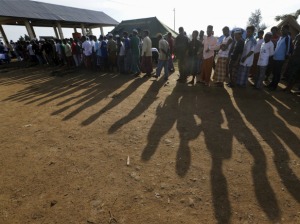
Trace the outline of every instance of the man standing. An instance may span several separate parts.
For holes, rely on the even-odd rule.
[[[90,42],[90,40],[89,42],[85,36],[82,36],[82,46],[84,58],[84,62],[85,66],[88,70],[91,70],[92,66],[91,64],[92,52],[92,46]]]
[[[234,37],[235,41],[232,50],[232,52],[230,56],[229,69],[229,77],[230,81],[228,85],[228,87],[232,87],[231,88],[235,87],[236,83],[237,76],[237,72],[239,67],[239,63],[243,52],[244,44],[244,40],[242,37],[242,30],[240,29],[236,29],[234,32]]]
[[[278,34],[279,32],[279,30],[277,26],[273,26],[271,29],[272,36],[271,39],[272,43],[273,41],[274,47],[274,51],[277,45],[278,39],[279,41],[280,35]],[[273,64],[273,58],[272,56],[269,60],[268,68],[267,69],[265,81],[268,82],[269,82],[269,78],[272,72]]]
[[[261,89],[262,87],[263,80],[265,79],[265,76],[270,57],[273,56],[274,52],[274,45],[272,41],[271,42],[272,33],[269,32],[265,34],[264,41],[261,45],[261,47],[257,64],[257,72],[254,77],[255,77],[255,83],[254,87],[257,89]]]
[[[124,31],[123,34],[124,40],[125,54],[124,61],[124,65],[125,73],[129,74],[131,67],[131,53],[130,38],[128,36],[128,32]]]
[[[153,70],[152,63],[152,42],[149,36],[149,32],[148,30],[144,30],[143,33],[144,39],[143,37],[142,54],[142,72],[146,73],[144,77],[150,77]]]
[[[299,34],[295,37],[294,42],[294,49],[290,59],[290,63],[289,63],[291,74],[288,81],[287,86],[284,90],[289,92],[291,91],[293,87],[300,78],[300,34]]]
[[[214,52],[217,47],[217,40],[213,35],[213,26],[209,25],[207,28],[207,36],[203,41],[204,48],[203,53],[203,63],[201,73],[201,75],[202,83],[203,81],[206,86],[209,86],[213,66],[214,58]]]
[[[282,68],[285,60],[288,56],[290,52],[290,36],[288,35],[289,27],[288,25],[284,25],[281,29],[281,36],[278,41],[275,50],[273,57],[273,62],[272,71],[273,75],[272,82],[267,87],[271,90],[276,90],[277,86],[280,81]]]
[[[264,31],[262,30],[261,29],[258,33],[257,43],[255,48],[254,51],[254,55],[253,64],[250,70],[250,75],[248,76],[256,78],[255,77],[255,76],[257,73],[257,64],[260,52],[260,51],[262,44],[263,42],[264,44],[264,39],[263,34],[264,36]]]
[[[230,35],[229,27],[225,26],[222,31],[223,31],[224,38],[223,39],[220,46],[220,50],[218,52],[218,57],[214,74],[213,79],[216,83],[217,86],[223,87],[223,81],[224,83],[226,77],[228,77],[228,61],[229,53],[233,41],[231,36]]]
[[[256,45],[256,41],[253,35],[255,28],[254,26],[248,26],[246,29],[247,34],[245,42],[241,60],[237,76],[237,85],[241,87],[246,87],[248,79],[249,72],[251,67],[253,63],[254,54],[254,50]]]
[[[117,46],[116,42],[113,38],[113,34],[109,33],[108,36],[107,48],[108,56],[108,70],[113,72],[114,71],[114,67],[117,67],[116,63],[117,51]]]
[[[199,40],[197,39],[198,37],[198,31],[196,30],[194,30],[192,34],[192,40],[189,42],[188,47],[188,55],[190,64],[189,65],[189,72],[192,76],[192,80],[187,84],[191,84],[194,85],[194,81],[198,71],[198,63],[199,59],[198,55],[201,44]]]
[[[174,40],[171,33],[169,32],[167,35],[167,40],[169,45],[170,51],[170,56],[168,60],[168,66],[169,72],[173,73],[175,70],[174,66],[173,61],[172,55],[174,54]]]
[[[156,78],[157,78],[160,76],[162,68],[164,68],[164,80],[167,81],[168,79],[168,62],[169,52],[170,50],[168,42],[163,38],[161,33],[159,33],[157,34],[157,38],[159,41],[159,54],[158,63],[156,71],[156,75],[152,76]]]
[[[130,37],[130,42],[132,57],[132,61],[131,72],[133,72],[134,76],[138,76],[140,73],[139,65],[140,57],[140,47],[139,49],[140,44],[140,40],[138,36],[137,37],[138,31],[135,29],[133,29],[133,35],[131,39]]]
[[[188,44],[189,40],[187,36],[185,34],[183,27],[180,27],[179,30],[179,35],[176,37],[175,42],[175,49],[174,47],[176,58],[178,59],[179,77],[178,82],[183,82],[185,83],[187,78],[186,65],[186,56],[188,48]]]

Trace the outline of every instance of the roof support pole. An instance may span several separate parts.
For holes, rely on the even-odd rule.
[[[77,33],[77,28],[74,28],[74,33]]]
[[[32,31],[35,39],[36,39],[36,34],[34,29],[32,23],[29,23]]]
[[[81,27],[83,36],[86,36],[86,32],[85,29],[84,24],[81,24]]]
[[[30,39],[34,39],[35,37],[34,32],[31,25],[30,24],[28,20],[25,20],[24,23],[28,34],[30,38]]]
[[[53,27],[56,38],[57,39],[59,39],[59,37],[57,29],[54,25]]]
[[[104,35],[104,33],[102,25],[100,28],[100,32],[103,37]]]
[[[57,23],[57,26],[60,38],[62,41],[64,38],[64,37],[61,25],[58,21]]]
[[[6,46],[9,46],[9,43],[7,37],[1,24],[0,25],[0,31],[3,38]]]

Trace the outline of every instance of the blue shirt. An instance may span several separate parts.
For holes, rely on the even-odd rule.
[[[274,60],[285,60],[286,55],[288,55],[290,51],[290,36],[286,36],[284,37],[280,37],[280,38],[277,43],[273,57]]]

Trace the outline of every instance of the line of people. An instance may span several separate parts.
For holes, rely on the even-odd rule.
[[[178,64],[180,76],[177,82],[186,83],[188,76],[192,76],[192,80],[188,83],[193,85],[202,83],[206,86],[218,86],[222,87],[226,82],[229,87],[246,87],[249,77],[254,79],[254,89],[261,89],[265,85],[271,90],[276,90],[277,86],[281,79],[281,75],[284,71],[283,66],[286,59],[290,59],[287,68],[288,74],[286,78],[288,82],[287,89],[285,89],[290,91],[300,77],[300,38],[299,33],[292,42],[289,32],[289,25],[284,25],[280,31],[281,35],[278,35],[278,27],[273,27],[270,32],[264,35],[264,31],[258,31],[258,39],[254,38],[255,29],[253,25],[246,28],[246,39],[242,38],[243,29],[236,29],[230,33],[229,27],[225,26],[223,29],[223,34],[218,40],[213,34],[213,26],[208,25],[205,37],[203,31],[193,31],[191,41],[186,35],[182,26],[179,29],[179,34],[175,40],[174,52],[178,60]],[[272,75],[272,81],[268,83],[269,76]]]

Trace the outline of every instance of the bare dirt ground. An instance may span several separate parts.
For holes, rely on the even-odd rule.
[[[0,224],[27,223],[97,224],[108,223],[150,224],[205,223],[300,223],[300,96],[281,92],[255,91],[250,86],[246,89],[230,89],[217,87],[191,86],[176,83],[178,72],[171,75],[169,85],[165,86],[162,78],[158,80],[113,74],[60,70],[48,67],[0,68],[0,146]]]

